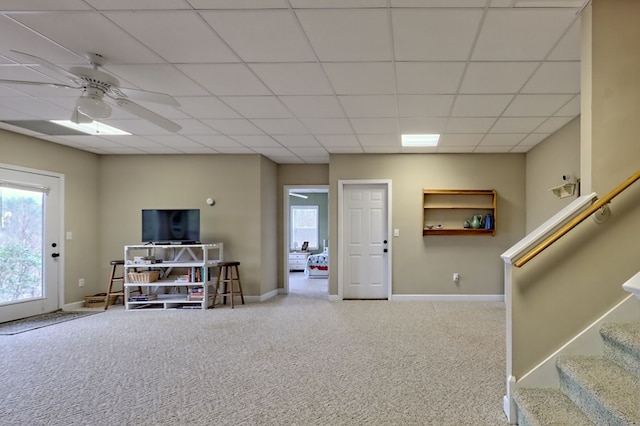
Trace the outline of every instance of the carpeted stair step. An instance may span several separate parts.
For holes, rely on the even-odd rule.
[[[544,388],[525,388],[521,389],[517,389],[514,396],[518,409],[517,413],[518,426],[546,426],[550,425],[559,426],[592,426],[594,425],[567,396],[558,389]]]
[[[613,362],[605,357],[574,355],[567,355],[558,357],[557,364],[560,376],[560,388],[587,416],[591,420],[597,425],[617,426],[640,425],[640,387],[638,383],[638,378]]]
[[[627,322],[623,323],[609,323],[605,324],[601,327],[600,332],[604,342],[604,355],[618,365],[640,378],[640,322]]]

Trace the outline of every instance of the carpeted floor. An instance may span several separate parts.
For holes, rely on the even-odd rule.
[[[57,311],[34,316],[7,322],[0,323],[0,335],[13,335],[57,324],[95,314],[102,312],[100,311],[76,311],[70,312],[59,310]]]
[[[399,425],[456,425],[492,426],[508,424],[502,410],[505,371],[504,338],[504,304],[494,303],[352,301],[332,302],[296,292],[261,303],[221,307],[204,311],[126,312],[118,305],[101,314],[16,335],[0,337],[0,381],[3,391],[0,400],[0,418],[3,425]]]

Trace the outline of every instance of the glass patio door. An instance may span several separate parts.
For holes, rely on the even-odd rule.
[[[46,174],[42,172],[0,165],[0,322],[6,321],[57,310],[60,306],[59,278],[61,249],[59,240],[60,226],[60,177]]]

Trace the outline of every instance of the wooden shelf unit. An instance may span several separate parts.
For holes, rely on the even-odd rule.
[[[497,196],[495,190],[433,190],[423,189],[423,235],[495,235],[496,223],[496,202]],[[483,218],[490,213],[493,217],[493,229],[481,229],[464,228],[464,220],[471,220],[474,215],[481,215]]]

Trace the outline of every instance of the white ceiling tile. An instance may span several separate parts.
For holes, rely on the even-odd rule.
[[[325,63],[323,66],[336,93],[339,94],[391,94],[395,93],[395,82],[393,64],[390,62],[362,62],[358,63]]]
[[[512,95],[457,95],[452,111],[452,116],[459,117],[472,117],[474,116],[494,117],[500,116],[514,96]]]
[[[311,43],[316,54],[321,61],[388,61],[392,59],[392,48],[387,11],[383,9],[337,9],[335,10],[299,10],[295,12]]]
[[[503,116],[510,117],[539,116],[548,116],[552,115],[561,107],[573,97],[570,95],[536,95],[523,94],[515,96],[515,97],[510,105],[504,112]]]
[[[416,93],[421,94],[438,93],[443,94],[452,93],[456,93],[462,77],[466,64],[462,62],[396,62],[397,88],[399,94],[411,94]]]
[[[213,148],[217,151],[222,154],[255,154],[255,152],[249,148],[245,147],[241,145],[239,145],[235,147],[225,147]]]
[[[294,8],[309,8],[313,9],[326,8],[357,8],[361,7],[366,8],[382,8],[387,7],[387,0],[290,0],[291,6]]]
[[[513,148],[510,146],[484,146],[480,145],[482,146],[477,146],[474,150],[475,153],[505,153],[509,152]]]
[[[247,62],[303,62],[317,60],[293,15],[289,10],[272,10],[228,11],[205,11],[200,13],[203,17],[242,59]]]
[[[174,96],[196,96],[206,94],[201,87],[171,65],[158,64],[153,66],[146,64],[141,65],[117,65],[109,66],[108,71],[114,73],[116,77],[126,81],[121,81],[122,86],[127,86],[132,85],[143,90],[165,93]]]
[[[273,156],[291,156],[291,152],[289,149],[282,147],[251,147],[257,153],[264,155],[268,157]]]
[[[337,96],[345,111],[350,117],[360,118],[383,117],[397,117],[398,111],[396,97],[393,95],[374,95],[368,96],[351,95],[347,96]]]
[[[566,34],[562,38],[553,50],[547,59],[551,60],[570,61],[581,61],[581,19],[579,18],[574,23]]]
[[[579,95],[574,97],[566,104],[553,115],[558,116],[566,116],[575,117],[579,115],[581,111],[581,99]]]
[[[262,135],[265,133],[249,121],[245,119],[206,119],[201,121],[221,133],[228,135]]]
[[[520,117],[516,118],[504,117],[498,119],[490,131],[493,133],[530,133],[546,120],[544,117]]]
[[[484,133],[489,130],[496,120],[495,118],[461,118],[455,117],[449,119],[446,128],[446,133]]]
[[[373,134],[371,135],[359,135],[358,137],[362,145],[365,150],[369,147],[391,147],[391,149],[399,149],[401,145],[399,136],[396,134],[381,135]]]
[[[390,0],[391,7],[444,7],[448,8],[457,7],[477,7],[482,8],[486,5],[486,0]]]
[[[153,9],[157,10],[162,9],[190,9],[190,5],[184,0],[87,0],[85,1],[98,10],[138,10]]]
[[[272,93],[268,89],[251,71],[246,65],[242,64],[184,64],[177,67],[197,83],[212,93],[219,96],[232,95],[267,95]]]
[[[281,144],[286,147],[316,147],[320,146],[317,140],[313,136],[309,135],[274,135],[273,137]]]
[[[556,7],[557,8],[573,8],[577,9],[573,12],[578,12],[580,8],[586,4],[590,0],[515,0],[514,7],[535,8],[547,7],[550,8]]]
[[[306,164],[303,160],[296,156],[291,155],[289,156],[282,156],[272,155],[267,158],[278,164]],[[322,161],[322,163],[328,163],[328,158],[326,161]]]
[[[265,135],[234,135],[233,139],[247,147],[280,147],[283,146],[269,136]]]
[[[173,120],[183,128],[178,132],[183,135],[196,135],[211,134],[213,130],[208,126],[198,120],[192,119],[177,119]]]
[[[512,7],[515,0],[491,0],[490,5],[490,7]]]
[[[444,147],[438,147],[437,150],[438,153],[471,153],[475,150],[475,146],[446,146]]]
[[[88,10],[92,9],[82,0],[57,0],[54,2],[47,0],[32,0],[28,1],[22,0],[0,0],[0,10],[5,11],[9,11],[16,10],[20,11],[33,10],[60,10],[58,11],[67,10]]]
[[[485,60],[504,61],[527,60],[542,60],[549,54],[558,40],[571,25],[576,18],[575,10],[565,9],[559,10],[537,9],[520,10],[491,8],[485,18],[471,60],[480,61]]]
[[[352,118],[351,122],[354,129],[357,134],[397,134],[398,130],[398,120],[395,118]]]
[[[32,97],[13,97],[11,98],[0,98],[0,105],[10,110],[16,111],[34,117],[45,119],[68,119],[70,116],[70,111],[62,110],[55,105]]]
[[[316,63],[297,63],[275,64],[262,63],[249,65],[259,78],[270,88],[272,92],[278,95],[329,95],[333,94],[333,90],[327,79],[321,66]]]
[[[444,9],[413,9],[409,10],[392,9],[393,39],[395,51],[395,57],[396,61],[421,60],[439,61],[468,60],[484,12],[479,9],[458,9],[454,10]]]
[[[487,134],[482,140],[480,144],[482,146],[513,146],[517,144],[524,139],[527,135],[526,133],[522,134],[502,133],[500,134]]]
[[[204,145],[215,149],[222,148],[227,148],[242,147],[239,143],[228,137],[223,135],[196,135],[192,136],[189,136],[189,138],[199,143]]]
[[[363,153],[364,151],[360,145],[356,146],[330,146],[326,147],[326,148],[329,153],[336,154],[356,154]]]
[[[298,119],[290,118],[285,119],[255,119],[251,120],[253,124],[262,129],[265,133],[273,135],[300,135],[307,134],[308,132]]]
[[[398,108],[399,116],[412,118],[423,117],[443,117],[448,116],[455,97],[454,95],[398,95]]]
[[[469,146],[474,147],[479,144],[484,135],[485,134],[460,134],[448,133],[443,135],[442,134],[438,145],[439,147],[460,146]]]
[[[14,14],[12,17],[35,31],[80,55],[84,56],[87,52],[100,53],[106,60],[107,64],[138,63],[157,63],[162,61],[157,55],[137,41],[106,18],[98,13],[82,12],[71,12],[57,13],[40,13]]]
[[[192,147],[198,146],[202,147],[202,145],[191,139],[185,136],[173,134],[174,135],[159,135],[152,138],[153,141],[164,145],[175,145],[176,148],[181,149],[189,146]]]
[[[467,94],[493,94],[518,93],[537,67],[539,63],[533,62],[471,62],[468,67],[462,82],[460,89],[460,93]]]
[[[190,11],[172,11],[158,11],[114,12],[104,15],[166,60],[172,62],[184,63],[191,62],[238,62],[239,58],[234,53],[212,30],[198,15]]]
[[[551,134],[547,133],[531,133],[522,140],[519,144],[519,146],[532,146],[536,145],[541,142],[545,139]]]
[[[194,8],[203,10],[208,9],[249,9],[256,8],[260,9],[281,8],[288,8],[287,0],[187,0]]]
[[[526,153],[531,150],[532,146],[522,145],[518,145],[514,147],[508,152],[513,153]]]
[[[293,147],[289,150],[297,155],[302,156],[320,156],[327,155],[327,151],[322,147]]]
[[[340,104],[335,96],[280,96],[279,98],[294,115],[299,118],[344,118],[345,116]]]
[[[275,96],[236,96],[232,97],[221,97],[220,99],[232,108],[247,118],[290,118],[291,114]]]
[[[400,118],[399,120],[400,130],[402,134],[440,134],[444,132],[447,120],[446,118]]]
[[[569,123],[575,117],[551,117],[545,121],[541,126],[535,129],[536,132],[547,133],[553,133],[557,131],[565,125]]]
[[[191,97],[176,97],[176,100],[182,105],[178,108],[186,113],[195,118],[240,118],[240,115],[215,97],[211,96],[193,96]]]
[[[332,148],[341,147],[359,147],[360,145],[358,140],[355,135],[336,135],[328,134],[326,135],[317,135],[316,137],[321,144],[326,147],[334,147]]]
[[[373,145],[369,145],[371,146],[367,146],[363,147],[364,152],[368,154],[390,154],[401,153],[402,147],[400,146],[396,147],[386,146],[388,147],[384,147]]]
[[[313,134],[319,135],[346,134],[353,134],[353,130],[350,125],[348,120],[344,119],[301,119],[302,122],[309,131]]]
[[[580,62],[544,62],[540,68],[536,71],[524,87],[522,91],[525,93],[570,93],[575,94],[580,92],[581,72]]]

